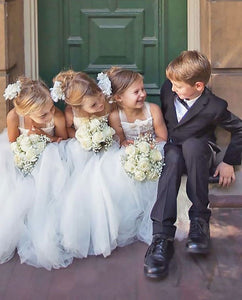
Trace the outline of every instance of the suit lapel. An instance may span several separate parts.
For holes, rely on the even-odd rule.
[[[173,126],[176,126],[178,123],[176,112],[174,101],[175,101],[175,97],[173,93],[172,93],[169,100],[168,99],[168,104],[170,107],[170,109],[168,109],[169,115],[168,119],[172,121]]]
[[[208,101],[208,97],[206,95],[206,89],[205,91],[197,100],[194,104],[188,111],[180,121],[177,125],[176,127],[182,126],[183,124],[188,122],[189,120],[195,116],[207,105]]]

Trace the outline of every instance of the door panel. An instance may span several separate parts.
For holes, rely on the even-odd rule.
[[[97,74],[113,65],[117,65],[137,71],[144,75],[144,79],[149,101],[157,102],[161,83],[165,78],[165,68],[169,61],[185,49],[187,44],[186,31],[186,0],[96,0],[92,1],[80,0],[66,0],[58,1],[38,0],[39,12],[39,60],[40,76],[50,84],[52,77],[61,70],[69,68],[83,71],[95,78]],[[48,9],[51,2],[52,8]]]

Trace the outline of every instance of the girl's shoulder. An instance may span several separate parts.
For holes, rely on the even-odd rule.
[[[64,115],[64,113],[57,107],[55,107],[55,114],[54,112],[55,117],[63,117]]]
[[[65,116],[63,112],[64,111],[62,111],[57,107],[55,107],[54,118],[52,119],[55,126],[58,124],[64,124],[65,122]]]
[[[161,112],[161,110],[160,106],[154,103],[149,103],[150,112],[152,116],[155,114],[160,114]]]
[[[13,109],[10,110],[7,115],[7,123],[9,122],[17,124],[19,123],[19,116],[16,111],[14,107]]]
[[[119,110],[120,109],[116,108],[112,110],[109,115],[111,117],[118,117],[119,115]]]
[[[157,110],[161,110],[160,106],[154,103],[149,102],[149,104],[150,110],[154,110],[152,111]]]
[[[109,103],[110,111],[111,113],[117,111],[118,111],[118,106],[116,102],[112,102],[114,103]]]
[[[112,111],[109,115],[109,120],[110,122],[114,122],[117,123],[115,122],[120,122],[119,112],[118,109],[116,109]]]
[[[72,107],[69,105],[68,104],[65,108],[64,112],[67,113],[73,113]]]

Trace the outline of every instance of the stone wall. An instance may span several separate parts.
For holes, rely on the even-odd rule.
[[[242,51],[242,20],[241,16],[242,8],[242,1],[230,0],[200,0],[201,22],[201,51],[209,57],[212,65],[212,76],[209,84],[211,89],[214,93],[228,102],[229,108],[233,113],[242,118]],[[242,193],[241,183],[242,181],[242,167],[235,167],[236,173],[236,182],[231,187],[226,189],[222,188],[214,184],[210,190],[210,195],[231,195],[238,196],[236,207],[242,205],[241,197]],[[224,152],[230,139],[230,134],[222,129],[217,129],[218,144],[222,147]]]
[[[242,1],[219,0],[215,1],[210,0],[200,0],[201,22],[201,51],[209,57],[212,65],[212,74],[210,83],[210,87],[213,93],[228,101],[229,108],[233,113],[242,118],[242,56],[242,20],[241,16],[242,8]],[[225,146],[229,140],[229,134],[223,130],[219,129],[217,134],[220,145]]]
[[[24,46],[23,5],[23,0],[8,0],[3,1],[1,0],[0,3],[0,130],[6,127],[6,114],[9,109],[11,104],[6,102],[2,96],[5,88],[7,84],[16,80],[17,76],[24,74]]]

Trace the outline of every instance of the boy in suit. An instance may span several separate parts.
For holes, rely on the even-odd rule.
[[[220,126],[231,132],[231,141],[227,149],[222,162],[216,168],[214,176],[219,175],[219,184],[224,187],[229,185],[235,180],[234,165],[241,165],[242,139],[242,121],[227,109],[228,103],[211,93],[205,86],[209,80],[211,73],[211,66],[206,56],[196,51],[185,51],[168,65],[166,72],[167,80],[162,87],[160,95],[162,109],[168,130],[168,141],[164,149],[165,153],[165,165],[159,181],[157,199],[150,216],[153,222],[153,240],[146,253],[144,267],[145,276],[153,278],[164,278],[168,273],[169,262],[175,252],[173,242],[176,229],[174,225],[177,215],[177,196],[181,181],[181,177],[185,172],[187,176],[187,183],[186,188],[187,194],[192,204],[189,210],[190,228],[186,245],[187,252],[205,254],[209,252],[210,244],[209,221],[211,212],[208,208],[209,201],[208,196],[208,186],[209,170],[211,166],[211,159],[214,153],[219,151],[216,145],[215,130],[216,126]]]

